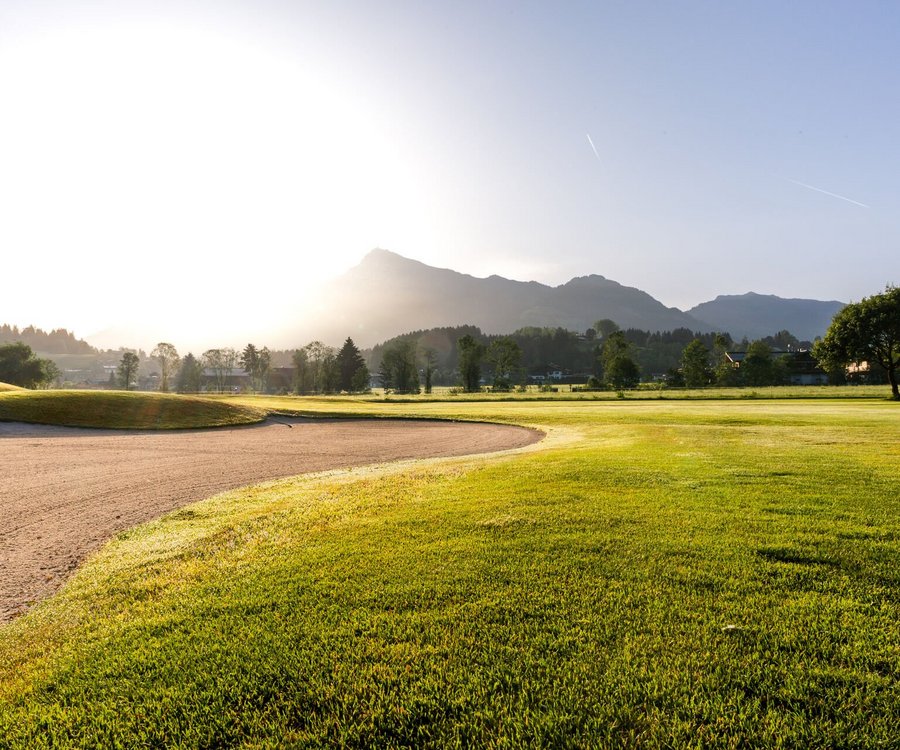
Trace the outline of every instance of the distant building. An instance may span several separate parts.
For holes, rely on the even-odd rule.
[[[267,378],[267,391],[271,393],[288,393],[294,388],[294,376],[297,369],[293,366],[271,367]]]
[[[201,371],[200,388],[201,392],[239,392],[251,389],[251,378],[242,368],[226,368],[221,372],[215,368],[206,367]]]

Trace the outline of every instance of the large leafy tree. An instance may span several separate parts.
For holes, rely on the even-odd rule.
[[[317,340],[307,344],[302,350],[303,354],[295,353],[294,358],[294,365],[298,368],[297,377],[297,393],[303,393],[315,392],[322,393],[331,393],[338,389],[339,383],[339,376],[337,372],[337,357],[334,349]]]
[[[155,359],[160,367],[160,390],[163,392],[168,392],[170,378],[177,368],[180,359],[176,347],[170,343],[160,342],[156,346],[151,353],[151,357]]]
[[[514,339],[507,337],[493,341],[487,351],[487,359],[492,364],[494,372],[494,389],[509,390],[520,364],[522,353],[521,348]]]
[[[480,390],[481,362],[485,350],[484,345],[476,341],[473,336],[467,334],[457,340],[457,345],[459,353],[459,370],[463,385],[466,392],[476,392]]]
[[[419,381],[416,360],[416,346],[413,341],[405,340],[399,340],[384,349],[380,373],[383,387],[387,390],[392,390],[398,393],[419,393]]]
[[[432,382],[437,365],[438,357],[437,351],[433,348],[427,346],[423,351],[422,355],[424,382],[424,391],[427,395],[432,393]]]
[[[30,346],[21,342],[17,342],[0,346],[0,382],[28,388],[34,388],[51,382],[59,376],[59,370],[52,361],[36,357]]]
[[[873,295],[846,306],[834,317],[825,337],[815,345],[813,354],[826,369],[845,367],[851,363],[866,363],[880,367],[887,373],[894,399],[900,400],[900,388],[898,384],[898,369],[900,365],[900,287],[888,286],[884,293]]]
[[[271,354],[267,347],[258,350],[252,343],[248,343],[240,355],[240,363],[243,369],[250,377],[255,391],[262,392],[266,390],[268,376],[271,365]]]
[[[609,385],[618,389],[635,387],[640,379],[640,372],[639,368],[630,355],[630,345],[623,332],[615,331],[609,334],[602,347],[600,358],[602,363],[603,379]]]
[[[229,376],[231,375],[237,360],[237,354],[233,348],[222,348],[220,349],[210,349],[203,353],[202,358],[203,367],[212,370],[216,385],[216,389],[220,392],[224,391]]]
[[[778,373],[771,349],[765,342],[759,340],[751,343],[741,364],[740,369],[743,385],[757,387],[774,385],[778,383]]]
[[[140,362],[138,355],[133,352],[125,351],[117,368],[118,384],[126,390],[131,390],[132,386],[136,384],[138,373],[138,369]]]
[[[306,348],[302,348],[295,351],[292,356],[292,360],[295,368],[294,377],[294,387],[296,395],[305,395],[311,393],[314,388],[314,376],[312,368],[309,361],[309,354]]]
[[[640,380],[640,371],[637,365],[631,357],[627,356],[620,356],[615,358],[609,363],[605,369],[605,378],[607,383],[615,389],[633,388],[637,386]]]
[[[609,319],[603,319],[595,322],[593,328],[595,331],[595,335],[605,340],[612,334],[620,330],[620,328],[617,323]]]
[[[204,369],[211,370],[214,378],[216,390],[221,393],[224,389],[227,377],[230,373],[230,369],[227,364],[227,351],[224,349],[216,348],[205,351],[202,355],[201,361]]]
[[[683,350],[681,358],[681,368],[685,385],[690,388],[702,387],[708,385],[711,375],[709,365],[710,352],[703,342],[696,337]]]

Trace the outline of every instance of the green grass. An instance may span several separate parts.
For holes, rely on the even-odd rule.
[[[127,429],[164,429],[205,427],[248,424],[265,419],[266,411],[255,407],[196,397],[155,393],[112,391],[22,391],[5,392],[0,397],[0,421],[14,421],[31,423],[85,427]]]
[[[20,387],[10,384],[4,382],[0,382],[0,392],[17,391],[25,390]]]
[[[492,392],[489,388],[477,393],[460,393],[457,388],[435,387],[432,394],[418,394],[414,395],[392,394],[385,397],[382,389],[375,389],[373,393],[351,397],[358,400],[380,400],[412,402],[431,401],[513,401],[527,400],[546,401],[571,400],[713,400],[736,399],[807,399],[891,398],[890,385],[842,386],[769,386],[755,388],[747,387],[671,388],[655,383],[644,383],[635,389],[619,391],[612,390],[590,391],[579,390],[579,386],[564,384],[554,386],[555,390],[550,392],[541,391],[537,386],[528,386],[526,392]]]
[[[121,535],[102,550],[56,597],[0,630],[0,747],[791,747],[896,747],[900,700],[900,411],[882,400],[801,400],[379,403],[354,399],[304,400],[301,411],[494,420],[544,426],[546,443],[512,455],[437,461],[287,480],[220,495]],[[250,399],[246,403],[281,409],[295,400]]]

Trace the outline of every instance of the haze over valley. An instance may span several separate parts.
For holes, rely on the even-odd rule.
[[[216,346],[241,347],[248,341],[261,341],[271,348],[294,349],[316,339],[335,347],[350,335],[359,346],[370,347],[408,331],[473,324],[488,334],[508,334],[522,328],[561,328],[582,333],[601,319],[614,320],[620,327],[654,331],[685,329],[695,332],[728,332],[737,341],[745,338],[753,340],[787,329],[801,340],[811,341],[823,335],[835,313],[843,307],[843,302],[778,298],[769,294],[720,295],[687,311],[667,307],[647,293],[595,274],[578,276],[558,286],[509,279],[496,275],[483,279],[444,268],[436,268],[383,249],[376,249],[344,274],[325,283],[306,300],[267,325],[225,326],[203,338],[189,337],[178,326],[168,329],[159,324],[142,327],[114,326],[82,338],[97,349],[151,349],[159,341],[172,341],[180,350],[200,352]],[[65,320],[57,328],[70,329]]]
[[[0,300],[0,322],[70,330],[99,346],[147,347],[172,339],[182,350],[264,339],[287,347],[308,336],[328,337],[336,317],[369,342],[396,332],[377,289],[367,290],[370,303],[336,296],[368,249],[379,246],[434,268],[447,268],[488,281],[469,287],[473,304],[497,294],[493,320],[476,310],[479,325],[499,331],[523,324],[585,326],[589,305],[640,289],[670,313],[637,300],[628,320],[654,328],[689,322],[676,311],[718,328],[715,309],[698,305],[751,292],[791,299],[856,301],[898,280],[900,158],[891,124],[900,120],[896,9],[881,5],[804,12],[772,3],[745,8],[699,2],[670,8],[648,4],[388,6],[271,1],[208,4],[51,0],[38,6],[16,0],[0,4],[0,195],[4,290]],[[419,298],[411,327],[454,320],[439,293],[406,288],[378,273],[405,312]],[[807,335],[822,331],[812,311]]]

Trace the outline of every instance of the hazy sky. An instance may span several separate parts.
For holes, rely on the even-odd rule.
[[[83,337],[108,327],[141,324],[142,336],[194,346],[264,342],[270,321],[290,316],[320,280],[339,274],[376,246],[457,271],[560,283],[575,275],[598,273],[649,292],[666,304],[686,308],[722,293],[754,292],[850,301],[900,282],[900,5],[890,2],[593,2],[588,3],[386,2],[105,2],[0,0],[0,322],[70,328]]]

